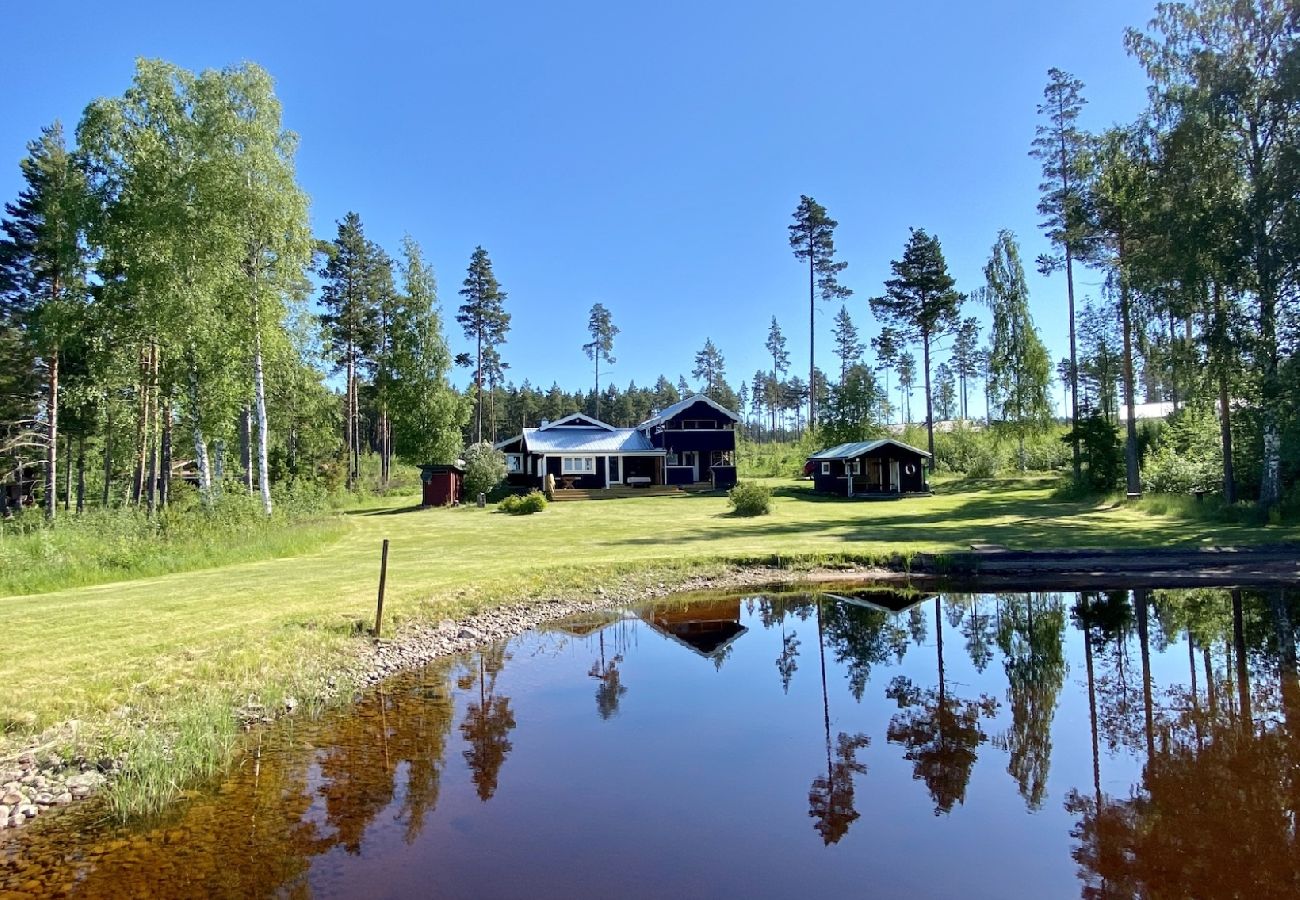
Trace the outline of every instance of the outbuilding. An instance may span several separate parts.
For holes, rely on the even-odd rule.
[[[929,493],[924,470],[930,453],[892,439],[886,438],[872,441],[844,443],[809,456],[805,470],[811,476],[818,491],[846,496],[881,496]]]
[[[433,464],[421,466],[422,494],[422,506],[447,506],[459,504],[463,498],[463,486],[465,470],[461,464]]]

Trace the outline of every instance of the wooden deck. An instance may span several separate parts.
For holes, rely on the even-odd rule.
[[[643,487],[615,486],[599,489],[586,489],[576,488],[566,489],[557,487],[551,498],[553,502],[586,500],[613,499],[635,497],[668,496],[682,495],[686,492],[676,486],[666,485],[651,485]]]

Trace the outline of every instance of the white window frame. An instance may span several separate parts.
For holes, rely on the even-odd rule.
[[[561,473],[565,475],[578,475],[595,474],[595,456],[562,456]]]
[[[828,461],[823,461],[821,464],[821,475],[831,475],[831,463]]]
[[[508,474],[517,474],[523,471],[523,463],[522,454],[512,453],[506,455],[506,466]]]
[[[861,464],[859,459],[853,459],[851,465],[851,473],[854,475],[861,475],[860,468]]]

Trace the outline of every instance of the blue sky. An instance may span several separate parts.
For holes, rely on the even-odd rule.
[[[546,3],[27,3],[7,11],[9,84],[0,118],[0,198],[15,197],[25,143],[56,117],[72,128],[88,100],[125,90],[137,56],[161,57],[194,70],[255,61],[274,75],[287,126],[300,134],[299,179],[311,197],[314,229],[325,237],[348,209],[359,212],[370,236],[395,254],[407,231],[420,241],[437,272],[453,348],[466,344],[451,319],[470,253],[479,243],[489,250],[515,320],[504,356],[513,379],[576,388],[591,384],[591,365],[581,350],[589,307],[603,301],[621,329],[612,376],[619,384],[690,373],[693,355],[709,336],[722,349],[733,385],[765,365],[765,333],[774,314],[789,336],[793,371],[807,373],[807,276],[788,248],[786,227],[802,193],[815,197],[841,223],[835,237],[853,315],[866,337],[877,333],[866,300],[879,292],[913,225],[939,236],[960,290],[975,289],[999,227],[1016,231],[1029,264],[1033,314],[1055,359],[1068,350],[1064,280],[1032,273],[1032,260],[1047,248],[1037,224],[1038,163],[1027,155],[1048,67],[1062,67],[1086,82],[1084,127],[1099,128],[1134,117],[1145,101],[1145,79],[1123,48],[1122,29],[1147,22],[1153,5],[1129,0],[989,0],[985,2],[554,2]],[[818,364],[832,371],[831,323],[837,308],[825,304],[818,315]],[[1080,296],[1097,293],[1098,276],[1084,272]]]

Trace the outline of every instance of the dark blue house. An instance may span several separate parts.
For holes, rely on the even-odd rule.
[[[671,406],[634,428],[618,428],[586,415],[576,413],[525,431],[494,446],[506,454],[509,484],[520,487],[546,487],[547,476],[553,477],[557,488],[601,489],[663,485],[690,486],[707,485],[719,490],[732,487],[736,480],[735,457],[738,416],[699,393]]]

